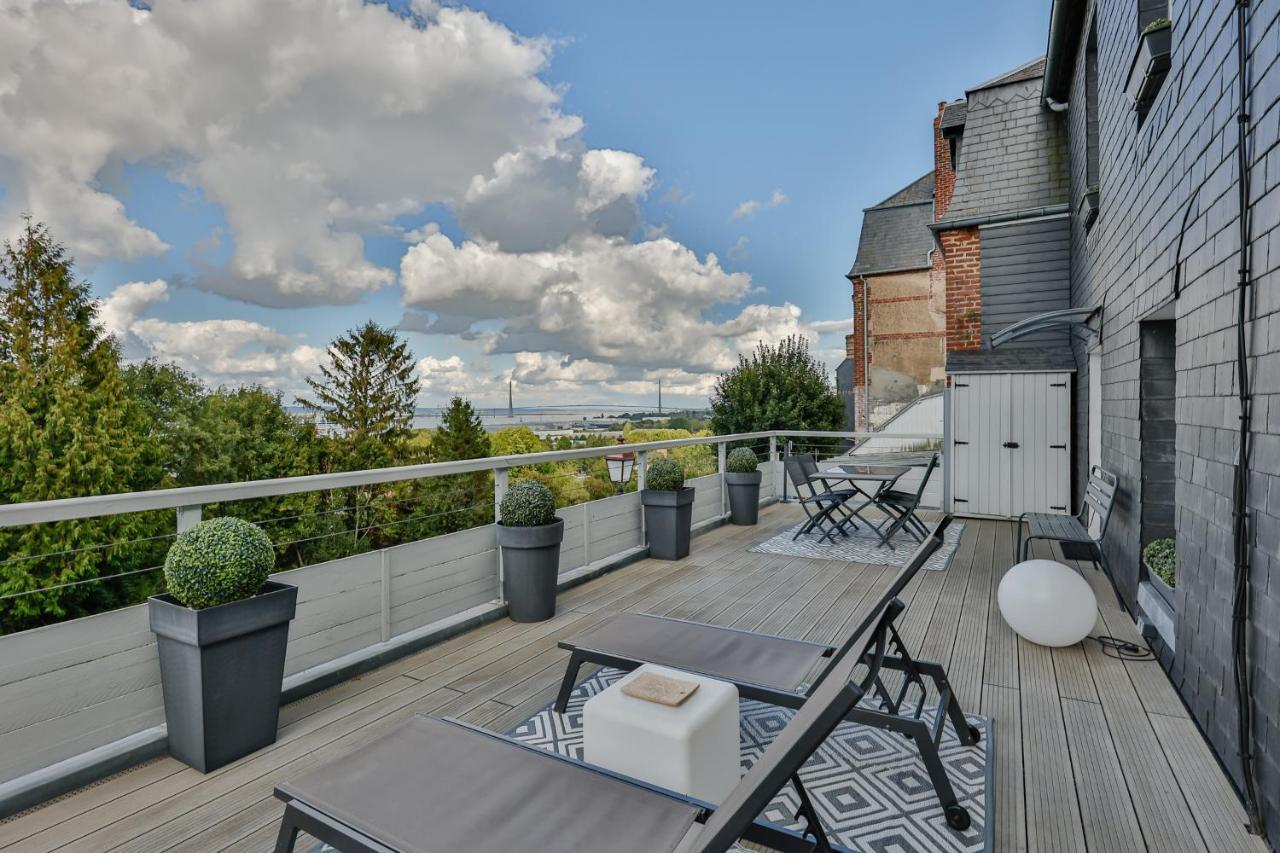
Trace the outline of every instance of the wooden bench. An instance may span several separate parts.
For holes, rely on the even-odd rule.
[[[1028,526],[1025,538],[1019,525],[1019,539],[1015,559],[1026,561],[1031,540],[1039,539],[1079,544],[1087,547],[1095,565],[1105,573],[1122,608],[1127,610],[1118,590],[1103,548],[1103,541],[1114,505],[1117,483],[1115,475],[1097,466],[1092,466],[1081,510],[1075,516],[1052,513],[1024,513],[1019,520]]]

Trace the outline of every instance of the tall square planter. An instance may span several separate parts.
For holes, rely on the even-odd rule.
[[[641,496],[649,544],[649,554],[652,558],[666,560],[679,560],[689,555],[690,546],[692,511],[695,489],[690,486],[676,491],[643,490]]]
[[[170,755],[202,772],[209,772],[273,743],[276,739],[289,624],[296,612],[297,587],[269,581],[258,596],[202,610],[190,610],[165,593],[148,599],[150,626],[157,638]]]

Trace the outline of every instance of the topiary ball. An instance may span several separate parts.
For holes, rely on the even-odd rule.
[[[675,460],[668,458],[662,458],[653,462],[648,468],[646,479],[646,489],[658,491],[678,491],[684,486],[685,474],[681,465]]]
[[[164,572],[169,593],[180,603],[189,608],[198,610],[246,599],[261,591],[275,562],[275,555],[269,536],[258,527],[241,519],[230,517],[220,517],[205,520],[177,536],[165,559]]]
[[[757,472],[758,462],[755,452],[746,447],[738,447],[729,453],[726,462],[726,470],[730,473],[745,474]]]
[[[551,491],[546,485],[537,480],[530,479],[517,482],[511,486],[500,502],[501,523],[506,526],[517,527],[544,526],[555,522],[555,502]]]

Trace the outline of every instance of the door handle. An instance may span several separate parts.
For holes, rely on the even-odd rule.
[[[1003,444],[1004,448],[1012,449],[1016,449],[1020,447],[1019,442],[1008,441]]]

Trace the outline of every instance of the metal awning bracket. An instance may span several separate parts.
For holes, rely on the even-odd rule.
[[[992,335],[990,341],[991,347],[995,348],[1023,337],[1050,329],[1065,326],[1073,332],[1082,332],[1087,340],[1100,336],[1100,329],[1090,325],[1090,321],[1101,315],[1101,306],[1094,306],[1055,310],[1035,315],[1008,326]]]

